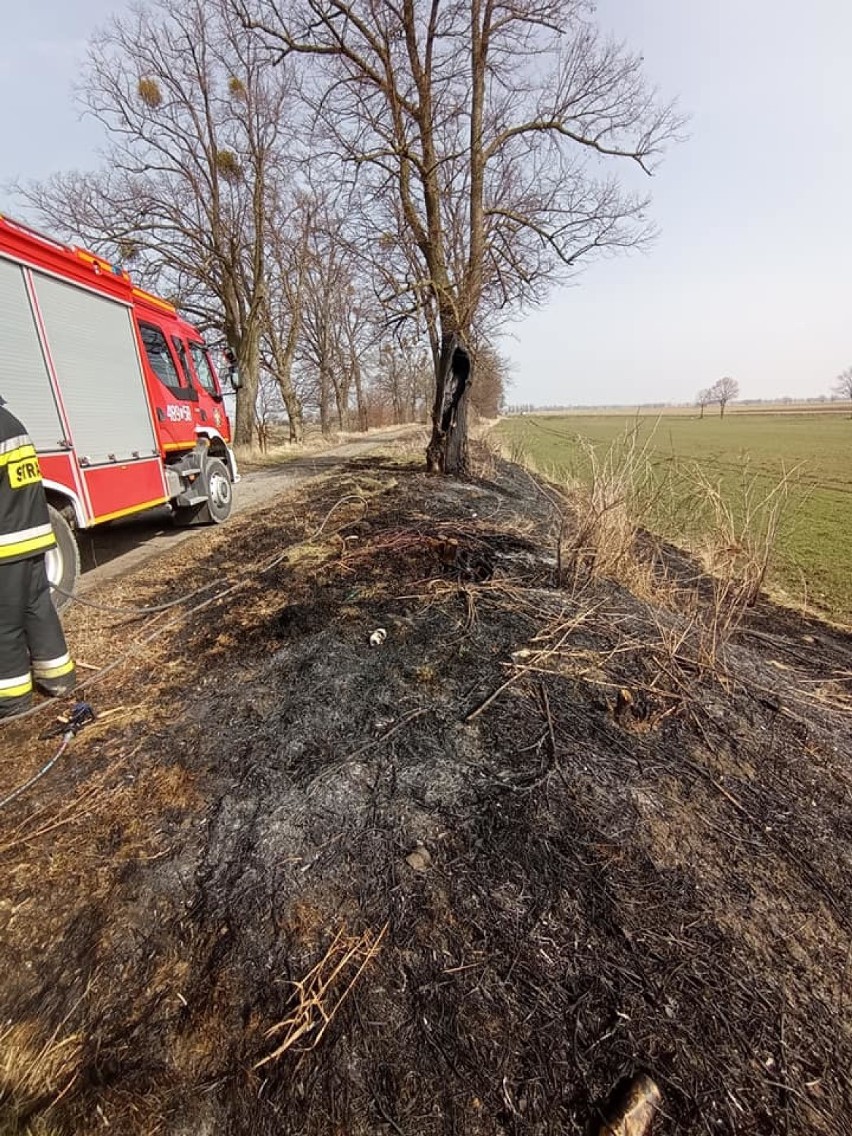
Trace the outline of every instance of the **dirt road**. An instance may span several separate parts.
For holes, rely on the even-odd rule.
[[[170,509],[162,507],[123,521],[113,522],[79,534],[82,574],[77,590],[78,594],[85,595],[106,582],[207,531],[204,527],[178,528],[172,524]],[[240,483],[235,487],[233,515],[246,512],[265,502],[270,502],[295,486],[341,465],[352,457],[365,455],[381,446],[416,433],[419,427],[408,425],[371,432],[368,436],[316,454],[309,454],[277,465],[242,473]]]

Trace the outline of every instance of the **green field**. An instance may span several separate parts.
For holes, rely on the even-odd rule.
[[[694,485],[688,474],[697,465],[733,499],[741,492],[744,476],[765,493],[793,470],[769,583],[782,598],[816,608],[838,622],[852,623],[852,420],[847,413],[775,413],[760,410],[755,413],[709,414],[700,420],[695,413],[636,416],[614,414],[580,415],[531,414],[503,419],[495,431],[510,452],[528,455],[540,470],[577,479],[588,477],[589,457],[581,439],[591,443],[599,455],[634,428],[656,470],[666,472],[671,486]],[[675,539],[682,535],[675,507],[664,516],[648,517],[648,525]]]

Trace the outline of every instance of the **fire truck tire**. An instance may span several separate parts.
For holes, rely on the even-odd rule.
[[[231,512],[233,501],[233,489],[228,469],[219,458],[207,458],[205,471],[208,488],[207,501],[197,506],[177,508],[174,515],[175,523],[179,525],[220,524],[227,520]]]
[[[49,504],[48,509],[50,519],[56,539],[56,546],[46,554],[46,568],[49,582],[53,585],[57,585],[66,593],[73,593],[80,573],[80,558],[79,547],[70,522],[63,512]],[[52,599],[57,610],[61,610],[70,601],[70,597],[52,589]]]
[[[229,472],[224,462],[217,458],[208,458],[206,465],[206,470],[208,486],[208,502],[202,511],[208,515],[204,518],[209,522],[219,524],[224,522],[230,515],[233,503],[233,489]]]

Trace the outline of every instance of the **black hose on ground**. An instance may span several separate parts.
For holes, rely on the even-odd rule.
[[[51,584],[51,590],[57,592],[64,597],[88,608],[110,614],[124,614],[142,616],[159,613],[187,602],[215,586],[218,581],[212,581],[193,592],[161,604],[141,607],[118,605],[107,605],[88,600],[55,584]]]

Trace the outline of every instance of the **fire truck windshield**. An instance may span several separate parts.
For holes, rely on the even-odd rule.
[[[218,389],[213,371],[210,365],[206,352],[200,343],[190,342],[189,346],[198,379],[204,388],[212,395],[218,394]]]
[[[140,322],[139,327],[141,337],[150,366],[159,379],[167,386],[173,389],[181,389],[185,384],[179,375],[174,361],[169,351],[164,334],[159,328],[146,323]]]

